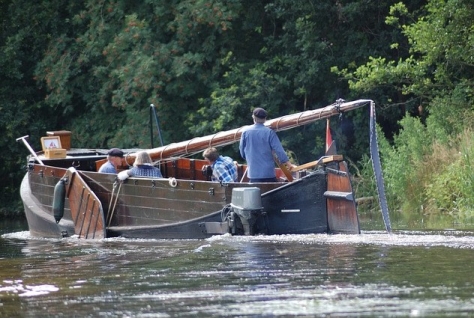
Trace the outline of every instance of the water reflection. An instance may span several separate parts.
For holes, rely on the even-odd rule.
[[[5,317],[294,317],[410,317],[443,316],[470,317],[474,310],[474,285],[472,262],[474,255],[474,232],[445,230],[441,231],[400,231],[389,234],[379,231],[367,231],[359,235],[329,235],[267,236],[248,237],[216,236],[206,240],[130,240],[119,238],[96,241],[86,241],[70,238],[55,240],[31,238],[27,231],[7,233],[0,238],[1,251],[0,268],[0,316]]]

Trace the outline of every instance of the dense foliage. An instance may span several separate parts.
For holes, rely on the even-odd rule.
[[[371,98],[376,101],[388,195],[393,207],[409,206],[407,210],[436,207],[449,212],[472,206],[467,192],[473,193],[470,174],[459,173],[468,168],[472,157],[465,122],[472,123],[472,29],[473,5],[467,0],[392,1],[342,0],[297,1],[283,0],[176,0],[169,1],[89,0],[81,2],[10,0],[0,0],[2,28],[0,39],[1,95],[2,99],[0,125],[4,133],[0,142],[8,156],[1,158],[0,174],[7,182],[0,198],[6,211],[20,211],[18,190],[27,149],[14,139],[29,134],[31,144],[38,150],[40,138],[48,130],[71,129],[74,147],[150,147],[148,126],[150,103],[156,105],[165,144],[250,124],[250,110],[257,106],[265,107],[272,117],[328,105],[339,99]],[[352,164],[352,170],[359,176],[358,191],[362,197],[373,191],[366,155],[368,151],[368,109],[361,109],[331,122],[340,150]],[[322,122],[279,134],[286,148],[296,162],[308,162],[323,155],[324,123]],[[240,160],[235,145],[222,150]],[[441,165],[441,151],[450,154]],[[447,191],[444,183],[453,184]]]
[[[424,13],[417,18],[401,3],[394,5],[386,22],[395,25],[401,29],[409,42],[409,56],[392,61],[383,57],[373,57],[364,65],[358,67],[351,72],[343,71],[352,89],[359,91],[372,92],[388,89],[397,93],[404,98],[390,101],[397,104],[404,100],[409,104],[416,100],[414,112],[418,113],[416,117],[407,115],[400,121],[401,129],[395,137],[391,146],[386,143],[383,151],[387,184],[394,207],[400,208],[404,214],[442,214],[454,217],[455,222],[472,221],[474,202],[474,175],[472,171],[473,148],[473,128],[474,50],[474,3],[466,0],[430,0],[424,8]],[[399,43],[393,43],[392,47],[397,48]]]

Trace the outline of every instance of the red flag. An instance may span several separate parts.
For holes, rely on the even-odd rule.
[[[330,130],[330,122],[328,117],[327,119],[326,136],[326,152],[328,151],[330,146],[331,146],[332,142],[332,138]]]

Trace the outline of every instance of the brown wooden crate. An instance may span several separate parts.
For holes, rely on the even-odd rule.
[[[66,158],[66,149],[58,148],[50,148],[52,149],[47,149],[44,151],[45,157],[45,158],[49,159],[53,159]]]

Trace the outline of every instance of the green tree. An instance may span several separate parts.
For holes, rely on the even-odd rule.
[[[399,27],[406,37],[409,45],[408,55],[397,59],[389,59],[385,57],[371,57],[369,61],[352,72],[345,73],[351,88],[356,91],[368,92],[389,90],[397,93],[398,99],[386,99],[391,103],[405,103],[410,100],[417,102],[400,123],[402,128],[394,140],[394,149],[385,153],[385,166],[388,173],[387,184],[392,185],[393,196],[399,199],[397,205],[407,212],[424,212],[428,206],[432,212],[437,207],[443,207],[440,211],[447,213],[472,211],[474,204],[472,200],[472,175],[470,171],[470,158],[472,158],[472,144],[467,141],[471,135],[464,130],[473,126],[473,86],[474,66],[472,62],[474,7],[470,1],[458,0],[429,0],[423,10],[414,15],[402,2],[393,6],[386,23]],[[394,42],[391,47],[397,50],[401,44]]]
[[[219,58],[227,54],[227,47],[237,43],[232,32],[233,21],[242,11],[241,1],[188,1],[165,2],[147,1],[140,3],[133,1],[87,1],[84,9],[71,18],[76,31],[71,37],[66,33],[50,43],[50,48],[37,70],[38,76],[47,83],[50,92],[47,103],[62,107],[66,115],[76,113],[68,124],[77,128],[78,144],[85,147],[84,142],[96,143],[100,146],[139,147],[148,147],[147,135],[148,108],[151,103],[156,105],[163,123],[166,142],[175,142],[191,136],[181,124],[188,114],[194,112],[197,106],[197,97],[209,95],[209,85],[219,77],[221,66]]]
[[[0,106],[0,126],[2,133],[2,139],[0,139],[0,146],[4,154],[9,154],[0,158],[0,175],[4,181],[0,199],[3,209],[9,212],[21,209],[18,200],[19,185],[24,174],[25,157],[28,152],[21,142],[16,144],[15,139],[25,135],[29,135],[36,138],[29,141],[37,151],[40,147],[40,141],[38,137],[46,135],[47,125],[56,126],[61,117],[54,109],[44,108],[43,103],[46,92],[42,88],[38,88],[34,74],[34,69],[38,60],[42,59],[42,53],[56,31],[61,29],[68,24],[65,14],[64,2],[58,1],[35,2],[19,0],[10,1],[0,1],[0,7],[2,27],[0,37],[0,69],[2,70],[0,78],[0,95],[2,102]]]
[[[214,91],[209,97],[201,99],[201,108],[198,113],[193,115],[190,121],[204,124],[191,126],[192,131],[197,133],[225,129],[236,123],[240,125],[250,122],[249,114],[252,107],[261,106],[267,108],[272,117],[324,106],[332,103],[339,98],[353,99],[362,97],[351,93],[346,83],[332,70],[350,65],[361,65],[373,54],[388,55],[394,54],[387,44],[396,39],[403,39],[400,31],[384,23],[385,16],[389,13],[391,1],[368,2],[364,1],[311,1],[297,2],[285,0],[277,0],[266,3],[259,13],[259,19],[253,22],[254,32],[262,38],[255,37],[252,45],[257,53],[250,59],[240,59],[240,55],[231,52],[222,62],[229,67],[222,81],[215,84]],[[368,127],[367,109],[348,115],[343,122],[333,121],[340,149],[355,160],[367,152],[368,138],[368,130],[354,130],[354,127]],[[283,143],[295,153],[301,154],[301,161],[308,161],[323,155],[324,123],[322,122],[292,132],[288,134],[282,133]],[[390,114],[389,110],[381,113],[383,118],[387,114],[386,123],[391,123],[390,119],[394,116],[401,117],[400,113]],[[419,1],[411,1],[411,6],[416,6]]]

